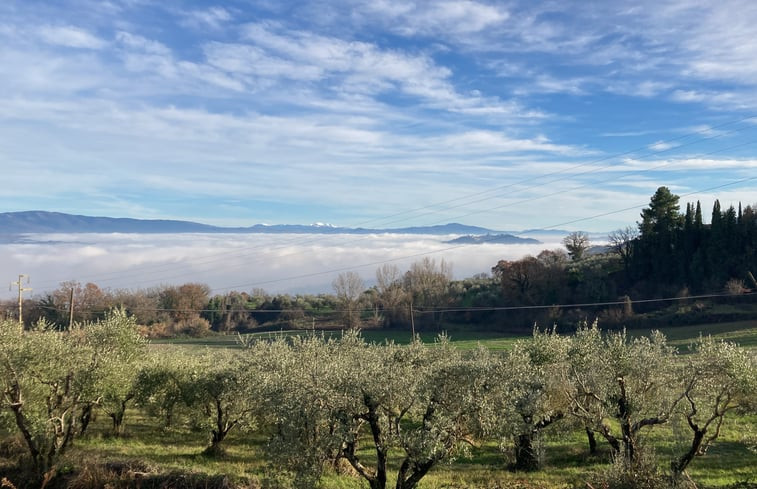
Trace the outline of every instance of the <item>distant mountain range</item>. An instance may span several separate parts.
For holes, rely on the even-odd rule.
[[[222,227],[181,220],[149,220],[125,218],[95,217],[44,211],[0,212],[0,235],[43,233],[206,233],[309,234],[371,234],[382,233],[428,235],[463,235],[463,239],[472,243],[479,239],[489,242],[524,243],[538,243],[537,240],[513,236],[513,232],[493,230],[481,227],[453,223],[441,225],[385,229],[353,228],[341,227],[318,223],[310,225],[294,225],[290,224],[274,225],[256,224],[249,227]],[[487,241],[490,239],[504,241]]]

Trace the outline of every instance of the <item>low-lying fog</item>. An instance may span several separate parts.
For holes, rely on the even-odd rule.
[[[451,264],[454,278],[458,279],[489,272],[499,259],[515,259],[547,249],[559,248],[562,236],[537,237],[542,244],[499,244],[453,245],[444,242],[457,236],[433,236],[384,234],[362,235],[240,234],[37,234],[22,236],[0,242],[0,266],[7,281],[15,281],[21,273],[30,275],[34,295],[57,288],[62,281],[94,282],[102,288],[121,289],[147,288],[163,284],[206,283],[218,294],[229,290],[248,291],[260,287],[269,292],[308,293],[331,292],[331,281],[342,271],[354,270],[360,274],[368,286],[373,285],[376,269],[384,263],[396,264],[403,272],[413,262],[427,257]],[[2,294],[3,298],[16,297],[16,287]]]

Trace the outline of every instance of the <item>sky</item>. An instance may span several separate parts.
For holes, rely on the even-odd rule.
[[[0,162],[3,172],[0,211],[43,210],[118,217],[185,219],[220,225],[323,222],[341,226],[396,227],[456,222],[508,230],[536,228],[606,231],[634,224],[657,187],[665,184],[685,202],[701,200],[707,210],[716,197],[725,205],[756,202],[757,171],[757,3],[747,0],[602,2],[339,0],[316,2],[256,0],[154,2],[150,0],[5,0],[0,3]]]

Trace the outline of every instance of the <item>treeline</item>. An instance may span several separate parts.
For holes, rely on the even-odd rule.
[[[562,431],[585,432],[585,454],[609,450],[617,464],[598,474],[583,474],[597,487],[638,487],[633,481],[645,480],[645,488],[669,487],[685,481],[684,470],[716,442],[724,427],[739,413],[755,413],[757,394],[757,366],[752,354],[730,343],[701,338],[689,354],[679,355],[661,334],[631,339],[624,332],[603,333],[595,326],[582,325],[573,336],[535,331],[532,338],[516,342],[509,352],[460,351],[442,337],[433,345],[415,341],[408,346],[369,344],[353,331],[334,339],[311,333],[246,344],[201,355],[147,349],[133,318],[118,310],[100,321],[61,332],[43,323],[24,333],[15,322],[0,322],[0,436],[14,440],[19,463],[48,474],[77,439],[87,435],[93,414],[102,413],[111,418],[113,435],[120,436],[136,411],[176,430],[204,430],[207,434],[206,456],[223,454],[229,433],[262,440],[258,457],[245,462],[259,466],[261,455],[269,465],[262,475],[270,487],[316,487],[323,473],[345,463],[373,489],[412,489],[433,469],[486,442],[497,442],[513,470],[533,471],[542,465],[541,441]],[[652,440],[670,443],[663,456],[669,459],[669,471],[660,471]],[[137,431],[129,436],[138,443]]]
[[[374,285],[369,288],[355,272],[340,273],[333,281],[333,293],[312,295],[269,294],[262,290],[212,295],[207,285],[195,283],[138,290],[105,290],[92,283],[65,282],[55,291],[25,302],[27,327],[41,318],[63,327],[76,322],[101,318],[113,307],[123,307],[136,318],[150,336],[202,335],[214,332],[248,331],[264,329],[299,329],[391,327],[420,330],[439,330],[452,326],[515,331],[529,330],[534,323],[574,327],[579,322],[598,318],[607,326],[658,325],[745,319],[757,316],[752,293],[757,289],[757,215],[754,206],[722,208],[717,200],[706,225],[700,203],[688,203],[684,212],[680,210],[679,197],[660,186],[642,212],[637,226],[611,232],[606,242],[594,247],[585,233],[572,233],[563,240],[565,247],[514,260],[500,260],[490,271],[464,280],[452,280],[451,264],[426,257],[404,270],[388,263],[375,271]],[[15,314],[17,304],[9,302],[2,305],[8,318]]]
[[[500,261],[491,271],[501,287],[505,304],[517,306],[543,306],[551,304],[579,304],[573,307],[555,307],[534,312],[530,309],[513,310],[509,315],[516,323],[571,324],[586,318],[599,318],[606,325],[657,325],[744,319],[757,316],[753,296],[757,286],[753,273],[757,270],[757,210],[753,206],[721,208],[719,201],[715,200],[709,225],[704,223],[700,202],[687,204],[685,212],[680,212],[679,197],[661,186],[652,197],[649,206],[643,209],[637,226],[617,230],[609,234],[607,243],[593,253],[586,233],[572,233],[563,240],[569,255],[560,250],[545,250],[535,257],[528,256],[514,261]],[[729,305],[719,311],[717,305]]]
[[[639,234],[634,240],[629,255],[621,253],[621,257],[625,260],[632,285],[638,289],[664,293],[671,293],[684,286],[694,293],[704,293],[715,290],[722,290],[726,284],[734,292],[748,288],[757,288],[753,274],[757,272],[757,209],[751,206],[743,208],[741,204],[722,209],[718,199],[714,203],[709,224],[704,224],[700,202],[687,204],[684,214],[679,211],[679,198],[664,187],[660,187],[652,197],[649,207],[642,210]]]

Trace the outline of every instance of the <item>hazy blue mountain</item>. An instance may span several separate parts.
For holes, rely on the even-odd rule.
[[[249,227],[224,227],[208,225],[190,221],[172,220],[149,220],[125,218],[95,217],[43,211],[0,212],[0,235],[40,233],[256,233],[281,234],[285,233],[306,234],[361,234],[384,233],[438,235],[466,234],[471,235],[496,234],[498,231],[455,223],[422,227],[415,227],[384,229],[352,228],[332,226],[327,224],[298,225],[294,224],[272,225],[257,224]]]
[[[124,218],[94,217],[43,211],[25,211],[17,212],[0,213],[0,233],[4,234],[35,233],[171,233],[194,232],[217,232],[219,228],[212,226],[186,221],[168,220],[147,220]]]
[[[538,244],[542,242],[532,238],[523,238],[515,236],[511,234],[486,234],[484,235],[468,235],[459,237],[451,240],[445,241],[445,243],[456,244]]]

